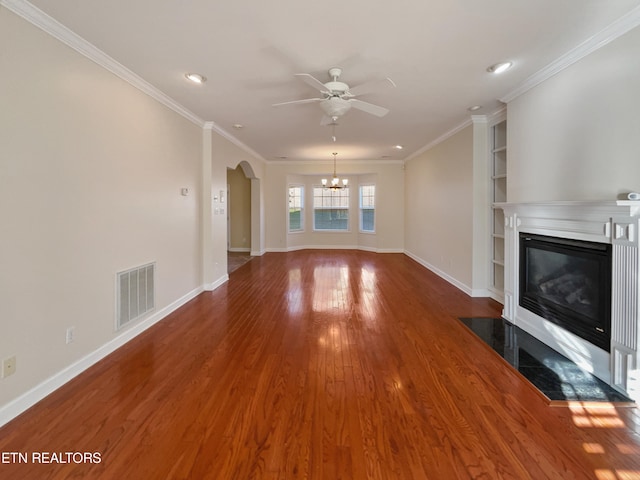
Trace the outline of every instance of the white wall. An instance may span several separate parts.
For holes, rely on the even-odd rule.
[[[640,60],[640,28],[636,28],[581,60],[509,103],[508,108],[508,202],[570,200],[612,200],[623,192],[640,191]]]
[[[468,293],[472,293],[473,261],[473,229],[474,156],[473,127],[469,126],[429,150],[407,162],[405,166],[405,249],[408,254],[424,265],[433,270]]]
[[[0,358],[17,355],[17,373],[0,381],[0,408],[114,339],[120,334],[115,331],[115,272],[153,261],[157,262],[156,312],[201,287],[200,175],[202,155],[202,129],[0,6],[0,185],[0,217],[3,223],[0,238]],[[68,346],[65,342],[65,331],[74,325],[76,340]],[[189,187],[191,195],[181,196],[181,187]]]
[[[264,254],[264,237],[265,233],[264,216],[264,181],[265,175],[263,162],[254,157],[225,137],[209,128],[205,128],[203,135],[204,152],[203,159],[203,185],[207,185],[211,188],[204,187],[203,196],[203,226],[204,230],[203,241],[203,281],[206,289],[213,289],[228,279],[227,268],[227,221],[226,216],[227,202],[220,202],[220,191],[227,192],[227,169],[234,169],[243,164],[253,175],[245,173],[251,182],[252,223],[251,228],[251,254]]]
[[[332,176],[333,163],[318,162],[298,164],[277,163],[269,164],[266,168],[267,183],[265,197],[267,215],[266,219],[267,249],[274,251],[283,251],[302,248],[358,248],[381,252],[402,252],[404,247],[404,206],[403,199],[404,179],[403,164],[396,162],[338,163],[338,176],[348,178],[351,192],[350,203],[350,227],[348,232],[314,232],[312,221],[312,186],[320,184],[321,178]],[[376,233],[372,234],[359,232],[359,219],[358,188],[359,184],[369,183],[375,179],[376,189]],[[301,184],[305,186],[305,231],[301,233],[287,233],[288,185]]]

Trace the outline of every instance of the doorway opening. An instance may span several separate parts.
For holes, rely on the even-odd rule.
[[[252,242],[252,197],[251,180],[246,174],[242,165],[238,165],[235,169],[227,168],[227,271],[230,273],[251,260]]]

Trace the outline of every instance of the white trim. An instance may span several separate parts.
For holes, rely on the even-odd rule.
[[[361,248],[356,245],[306,245],[302,246],[289,247],[286,251],[308,250],[306,249],[313,250],[357,250]]]
[[[490,289],[486,290],[487,294],[482,296],[487,296],[491,298],[501,304],[504,305],[504,293],[502,292],[495,291],[495,290],[490,288]]]
[[[462,123],[450,130],[415,152],[410,155],[403,160],[403,164],[407,162],[419,155],[433,148],[459,132],[465,128],[475,123],[490,123],[495,122],[497,117],[502,117],[506,118],[507,105],[502,105],[492,113],[484,115],[473,115]]]
[[[638,6],[605,28],[577,46],[528,78],[519,86],[498,100],[505,103],[509,102],[520,96],[544,81],[575,63],[584,57],[592,53],[633,29],[640,25],[640,6]]]
[[[443,134],[431,142],[420,149],[416,151],[404,159],[404,163],[405,163],[413,159],[419,155],[429,150],[439,144],[443,142],[447,139],[453,136],[468,126],[472,125],[472,121],[470,117],[462,123],[448,131]]]
[[[398,253],[405,254],[405,250],[403,249],[384,248],[382,249],[379,248],[375,250],[375,252],[380,254],[391,253]]]
[[[490,297],[490,292],[485,289],[473,289],[464,284],[433,265],[410,252],[404,249],[404,254],[408,256],[420,264],[460,290],[471,297]]]
[[[225,274],[215,281],[211,283],[203,285],[203,289],[205,291],[212,291],[228,281],[230,279],[229,278],[228,274]]]
[[[124,330],[116,337],[89,354],[63,369],[0,408],[0,427],[13,419],[62,386],[101,360],[136,337],[203,292],[203,287],[198,287],[146,319]]]
[[[306,190],[304,184],[296,183],[289,183],[287,187],[287,197],[285,201],[286,214],[286,222],[287,234],[298,234],[305,233],[305,209],[306,211],[305,202]],[[290,190],[293,188],[297,188],[300,189],[300,229],[291,230],[290,220],[291,216],[290,205],[291,194]]]
[[[331,160],[320,159],[316,160],[298,160],[294,159],[288,160],[280,160],[270,160],[266,162],[270,165],[277,165],[281,166],[292,165],[311,165],[315,166],[326,165],[333,166],[333,161]],[[399,165],[404,164],[404,160],[384,159],[342,159],[342,163],[350,165],[371,165],[372,161],[377,165],[388,164],[394,164]],[[298,174],[301,176],[318,176],[318,174],[306,174]]]
[[[358,250],[381,254],[388,253],[400,253],[405,254],[405,250],[400,248],[394,249],[395,248],[380,249],[364,246],[358,246],[346,245],[342,246],[334,245],[302,245],[300,246],[295,246],[283,248],[268,248],[266,251],[270,253],[285,253],[303,250]]]
[[[495,125],[507,119],[507,105],[505,104],[492,113],[487,115],[488,125],[490,127]]]
[[[488,116],[486,115],[471,115],[471,120],[473,124],[487,124],[488,122]]]
[[[165,106],[199,126],[204,127],[203,120],[133,72],[59,22],[25,0],[0,0],[0,5],[6,8],[78,52],[82,55],[119,77]]]
[[[207,121],[203,123],[203,129],[213,131],[217,133],[221,136],[240,148],[255,158],[261,161],[266,163],[266,160],[262,156],[245,144],[223,129],[214,122],[212,121]]]
[[[248,253],[252,250],[250,248],[242,247],[230,247],[229,249],[228,247],[228,252],[237,253]]]

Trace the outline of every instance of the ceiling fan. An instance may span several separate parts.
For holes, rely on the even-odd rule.
[[[395,87],[395,83],[389,78],[371,81],[352,88],[346,83],[338,81],[343,69],[335,67],[328,70],[331,81],[323,83],[311,75],[304,73],[294,75],[322,93],[323,97],[298,100],[274,104],[273,107],[294,104],[319,103],[325,114],[321,121],[321,125],[329,125],[336,124],[338,118],[348,112],[352,107],[367,113],[380,117],[385,116],[389,111],[389,109],[360,100],[354,97],[389,87]]]

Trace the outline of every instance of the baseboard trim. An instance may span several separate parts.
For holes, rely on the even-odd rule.
[[[145,319],[124,330],[115,338],[55,374],[0,408],[0,427],[12,420],[56,390],[137,336],[157,323],[204,291],[203,287],[198,287]]]
[[[270,248],[265,251],[272,253],[284,253],[305,250],[355,250],[366,251],[374,253],[405,253],[404,249],[381,249],[364,246],[354,246],[350,245],[340,246],[314,245],[303,245],[301,246],[297,246],[282,248]]]
[[[227,273],[220,277],[220,278],[213,282],[208,284],[205,284],[203,288],[204,291],[212,291],[214,290],[225,283],[229,280],[229,275]]]
[[[424,267],[431,271],[443,279],[468,295],[472,297],[477,296],[485,296],[483,295],[478,295],[479,290],[475,291],[463,283],[434,266],[429,263],[416,255],[406,250],[405,249],[404,254],[408,256]]]

